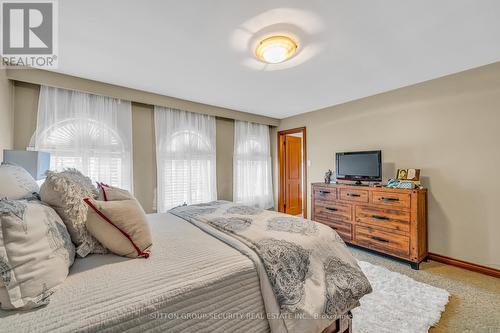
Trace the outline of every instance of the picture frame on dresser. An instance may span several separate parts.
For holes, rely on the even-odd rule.
[[[336,230],[343,240],[348,244],[374,251],[409,263],[413,269],[419,269],[419,265],[428,256],[427,217],[427,189],[408,189],[362,186],[338,184],[312,183],[311,204],[312,220],[329,226]]]

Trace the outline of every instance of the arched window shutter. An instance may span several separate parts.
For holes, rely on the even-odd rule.
[[[36,150],[45,151],[51,153],[51,169],[60,171],[66,168],[75,168],[96,181],[100,181],[115,186],[132,190],[132,131],[131,102],[57,88],[42,86],[40,92],[37,120],[37,128],[31,142],[30,147]]]

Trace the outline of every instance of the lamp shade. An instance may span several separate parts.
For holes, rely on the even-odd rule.
[[[35,180],[39,180],[45,178],[45,173],[50,167],[50,154],[45,152],[34,151],[18,150],[3,150],[3,161],[7,163],[14,164],[22,167],[32,175]]]

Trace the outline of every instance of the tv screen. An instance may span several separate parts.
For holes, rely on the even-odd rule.
[[[354,180],[359,181],[363,180],[370,181],[382,181],[381,162],[381,151],[364,151],[362,152],[350,152],[336,153],[336,175],[337,179],[346,180]]]

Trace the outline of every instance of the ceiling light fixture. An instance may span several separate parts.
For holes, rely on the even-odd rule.
[[[258,45],[255,52],[258,59],[264,62],[273,64],[280,63],[291,58],[295,54],[297,49],[297,45],[295,41],[288,37],[284,36],[271,36],[261,41]]]

